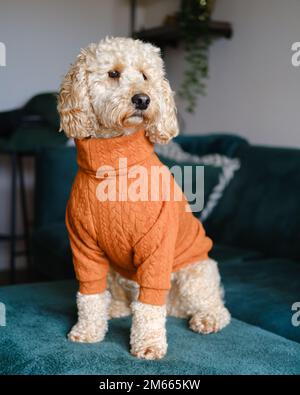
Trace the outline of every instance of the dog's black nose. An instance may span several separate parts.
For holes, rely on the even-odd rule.
[[[134,104],[136,109],[140,110],[144,110],[148,107],[150,102],[150,98],[148,95],[141,93],[134,95],[131,100],[133,104]]]

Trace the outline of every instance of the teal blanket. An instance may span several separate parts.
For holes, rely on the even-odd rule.
[[[234,319],[230,325],[219,333],[210,335],[200,335],[190,331],[185,320],[169,318],[167,324],[169,348],[167,357],[160,361],[145,361],[134,358],[129,352],[130,318],[115,319],[111,321],[108,335],[102,343],[92,344],[77,344],[69,342],[66,338],[66,334],[76,319],[75,294],[77,285],[71,281],[50,283],[7,287],[0,288],[0,301],[6,305],[6,327],[0,327],[0,374],[151,374],[295,374],[300,373],[300,344],[256,327]]]

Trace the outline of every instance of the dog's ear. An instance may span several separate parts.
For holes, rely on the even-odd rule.
[[[89,99],[87,79],[86,53],[82,52],[77,58],[76,62],[71,67],[69,71],[63,79],[58,97],[58,111],[60,115],[60,131],[63,130],[68,137],[79,138],[83,138],[95,135],[98,123]]]
[[[178,134],[178,123],[176,113],[176,108],[174,98],[174,94],[171,89],[169,83],[166,79],[163,79],[162,84],[162,98],[160,104],[160,113],[155,123],[150,125],[146,129],[146,133],[151,141],[154,143],[166,144],[174,137]]]

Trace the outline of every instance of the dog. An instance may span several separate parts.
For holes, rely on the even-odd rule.
[[[98,342],[104,339],[110,318],[132,315],[130,342],[132,354],[141,359],[159,359],[165,357],[167,350],[166,315],[189,319],[190,328],[195,332],[206,334],[219,331],[230,323],[230,314],[224,304],[217,263],[207,255],[213,244],[206,235],[201,223],[191,213],[184,209],[187,203],[182,192],[182,201],[164,201],[161,196],[155,201],[148,200],[125,202],[121,198],[101,202],[96,196],[107,180],[107,176],[98,171],[99,166],[108,165],[110,169],[117,167],[117,173],[108,178],[121,180],[123,168],[116,163],[120,158],[125,156],[129,170],[136,169],[136,165],[164,167],[153,151],[153,143],[165,144],[179,133],[173,93],[166,78],[160,50],[151,44],[129,38],[108,38],[82,50],[62,82],[58,98],[58,109],[61,121],[61,128],[69,138],[74,138],[77,146],[79,170],[73,185],[66,213],[66,221],[71,245],[76,276],[79,281],[79,290],[77,294],[78,320],[68,335],[69,340],[76,342]],[[172,188],[179,188],[171,176]]]

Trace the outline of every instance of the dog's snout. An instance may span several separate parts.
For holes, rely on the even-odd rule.
[[[150,103],[150,97],[146,94],[140,93],[134,95],[131,100],[134,105],[136,109],[141,110],[146,110]]]

